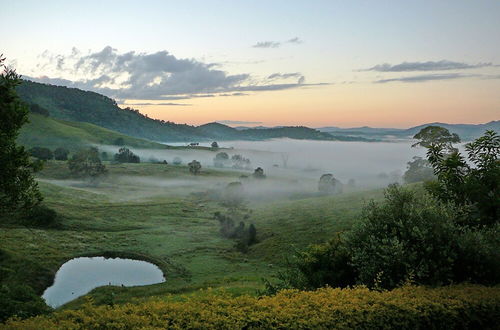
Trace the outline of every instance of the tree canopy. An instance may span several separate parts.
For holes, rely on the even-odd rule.
[[[22,126],[28,122],[28,107],[21,101],[16,92],[16,87],[21,83],[20,76],[16,74],[15,70],[6,67],[4,63],[5,58],[0,54],[0,163],[0,213],[23,209],[27,210],[40,203],[42,197],[38,189],[38,186],[32,175],[33,170],[37,170],[37,165],[31,161],[28,153],[23,147],[16,144],[16,139]]]

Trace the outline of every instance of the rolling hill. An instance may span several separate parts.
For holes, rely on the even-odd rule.
[[[30,113],[30,122],[23,127],[18,138],[18,142],[27,147],[41,146],[53,149],[60,147],[64,147],[72,151],[89,145],[98,144],[102,144],[113,145],[117,139],[123,139],[123,144],[131,147],[142,148],[165,148],[164,145],[146,140],[132,137],[103,128],[92,124],[81,122],[72,122],[53,118],[34,113]]]

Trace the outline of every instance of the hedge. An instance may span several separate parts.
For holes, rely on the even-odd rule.
[[[295,329],[318,328],[341,329],[472,329],[489,329],[498,328],[500,321],[500,287],[487,287],[475,285],[457,285],[437,288],[407,286],[389,291],[372,291],[362,287],[343,289],[325,288],[314,291],[285,290],[274,296],[256,297],[245,296],[233,297],[223,292],[206,292],[189,297],[182,301],[159,298],[143,303],[108,306],[95,306],[89,303],[79,310],[66,310],[25,320],[12,319],[0,327],[4,329],[131,329],[142,328],[153,329],[157,328],[226,329],[279,329],[291,328]]]

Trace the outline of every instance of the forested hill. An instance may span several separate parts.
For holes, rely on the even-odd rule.
[[[194,126],[185,125],[151,119],[130,108],[121,109],[114,100],[98,93],[72,88],[37,83],[25,80],[18,88],[19,95],[26,103],[35,103],[48,110],[51,117],[65,120],[90,123],[128,135],[158,141],[189,141],[195,139],[204,138]]]
[[[254,129],[238,130],[219,123],[209,123],[198,127],[149,118],[138,111],[130,108],[120,108],[114,100],[98,93],[60,86],[37,83],[24,79],[22,84],[18,88],[18,93],[25,102],[38,105],[43,111],[47,110],[50,117],[69,121],[90,123],[128,135],[136,137],[165,142],[173,142],[211,140],[233,140],[237,139],[250,140],[258,140],[274,138],[312,139],[316,140],[371,141],[362,137],[354,137],[337,136],[306,127],[286,127],[263,129]]]

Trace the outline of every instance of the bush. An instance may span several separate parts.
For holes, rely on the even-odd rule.
[[[52,151],[50,149],[42,147],[34,147],[30,149],[29,152],[31,156],[41,160],[49,160],[53,159],[54,156]]]
[[[66,149],[62,147],[58,147],[60,148],[55,149],[54,154],[54,158],[57,160],[65,161],[68,159],[69,151]]]
[[[456,246],[458,231],[454,221],[461,215],[452,205],[440,203],[424,192],[418,197],[416,192],[392,184],[385,192],[385,202],[380,204],[372,202],[365,209],[361,219],[346,236],[346,243],[351,255],[353,267],[359,272],[358,281],[371,287],[393,288],[411,279],[420,284],[440,285],[450,282],[453,277],[453,263],[457,255]]]
[[[409,286],[404,288],[383,292],[371,291],[365,288],[343,289],[326,288],[311,292],[303,292],[295,290],[287,290],[270,297],[231,296],[225,293],[203,292],[197,296],[180,300],[157,299],[139,303],[110,306],[94,306],[87,304],[83,309],[58,311],[48,315],[26,320],[10,320],[5,327],[9,329],[103,329],[121,328],[126,329],[147,328],[204,329],[454,329],[498,329],[500,302],[500,287],[489,288],[478,286],[454,286],[435,289]]]
[[[200,162],[193,160],[192,162],[188,163],[189,171],[191,173],[195,175],[196,175],[200,172],[202,167]]]
[[[25,216],[23,223],[30,226],[38,227],[53,228],[61,226],[60,220],[56,211],[44,205],[37,205],[29,210]]]
[[[266,283],[267,287],[266,289],[268,294],[272,294],[284,288],[294,288],[304,290],[310,290],[327,286],[336,287],[345,287],[354,285],[357,277],[357,273],[351,265],[351,257],[340,237],[338,237],[324,244],[313,245],[303,251],[299,251],[295,252],[294,256],[287,261],[287,268],[284,272],[280,272],[278,276],[280,283],[276,284]]]
[[[99,178],[107,173],[107,171],[105,167],[100,160],[98,150],[95,148],[91,148],[82,150],[81,150],[72,156],[72,157],[68,162],[68,167],[70,171],[74,176],[81,177],[87,179],[92,183],[96,184]]]
[[[48,306],[46,304],[42,298],[36,294],[32,288],[23,284],[13,284],[9,286],[5,285],[0,285],[0,322],[4,322],[10,317],[16,316],[20,318],[26,318],[49,313],[52,309]]]
[[[217,153],[213,161],[215,167],[223,168],[229,161],[229,155],[225,152],[221,152]]]

